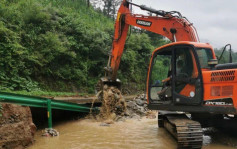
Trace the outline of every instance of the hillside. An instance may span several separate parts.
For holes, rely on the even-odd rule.
[[[91,7],[87,7],[86,1],[82,0],[69,0],[65,1],[61,0],[13,0],[9,1],[5,0],[0,2],[0,13],[1,17],[0,24],[0,50],[1,56],[0,63],[1,67],[0,76],[0,90],[5,91],[19,91],[36,92],[40,91],[86,92],[93,93],[95,84],[100,77],[104,75],[103,67],[105,66],[108,58],[108,53],[111,47],[113,31],[113,23],[112,19],[106,17],[102,14],[96,11]],[[137,84],[137,89],[143,89],[145,84],[144,82],[146,74],[145,72],[150,53],[155,47],[147,33],[137,32],[132,34],[127,42],[125,52],[122,60],[119,74],[119,78],[126,84]]]

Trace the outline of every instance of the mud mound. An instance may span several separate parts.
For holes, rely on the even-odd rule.
[[[29,145],[33,143],[34,139],[33,138],[34,134],[36,131],[36,126],[33,124],[31,114],[29,107],[24,107],[16,105],[10,104],[2,104],[2,115],[0,118],[0,149],[13,149],[17,148],[18,149],[22,149]]]

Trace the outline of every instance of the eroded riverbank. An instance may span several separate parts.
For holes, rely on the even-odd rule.
[[[2,108],[2,116],[0,116],[0,149],[22,149],[30,145],[34,142],[34,134],[36,131],[36,127],[32,120],[31,112],[29,107],[25,107],[12,104],[1,104]]]

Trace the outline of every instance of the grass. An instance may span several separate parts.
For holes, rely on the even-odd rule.
[[[6,92],[11,93],[24,95],[35,96],[46,96],[61,97],[59,96],[64,97],[79,96],[92,96],[92,94],[82,93],[65,92],[55,92],[39,91],[30,91],[32,92],[24,91],[16,91],[4,90],[0,91],[2,92]]]

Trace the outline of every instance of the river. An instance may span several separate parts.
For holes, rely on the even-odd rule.
[[[42,130],[38,130],[35,137],[35,141],[34,145],[29,147],[29,149],[146,149],[176,149],[176,142],[174,138],[163,128],[158,128],[157,123],[157,119],[148,119],[144,118],[141,120],[131,119],[124,122],[117,122],[109,126],[99,126],[102,123],[87,119],[60,123],[59,123],[53,127],[61,133],[58,137],[41,137]],[[234,147],[227,146],[223,141],[212,139],[212,136],[220,135],[219,139],[222,135],[213,133],[209,135],[205,135],[203,149],[231,149]],[[236,142],[237,138],[231,140],[232,142]]]

